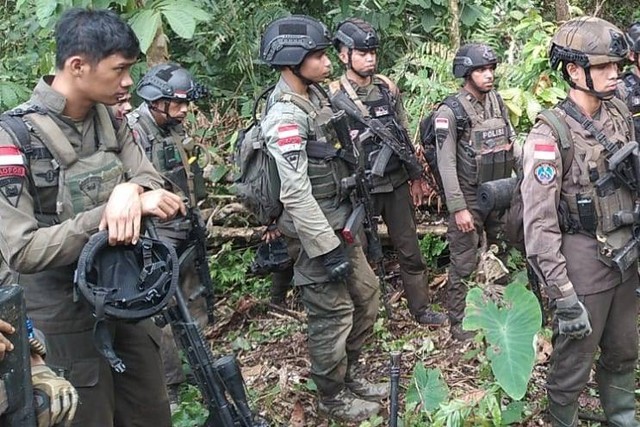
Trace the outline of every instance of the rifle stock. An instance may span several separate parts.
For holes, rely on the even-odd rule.
[[[26,309],[23,297],[23,289],[17,285],[0,286],[0,311],[3,320],[9,323],[15,328],[15,332],[7,337],[14,346],[14,350],[5,354],[4,360],[0,361],[0,408],[4,406],[4,411],[0,411],[0,426],[9,426],[32,427],[36,426],[35,410],[33,404],[34,399],[31,378],[30,351],[26,322]]]

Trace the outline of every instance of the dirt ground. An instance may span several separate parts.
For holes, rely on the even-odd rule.
[[[250,296],[243,297],[235,307],[228,307],[223,299],[216,304],[223,312],[215,328],[207,332],[216,353],[235,351],[242,367],[242,371],[253,402],[253,407],[274,426],[354,427],[360,424],[342,424],[325,420],[317,414],[315,390],[309,379],[310,365],[306,345],[306,317],[302,307],[291,292],[286,307],[282,308]],[[410,384],[415,363],[420,361],[428,368],[439,368],[449,388],[449,397],[472,399],[482,392],[481,383],[486,383],[488,374],[480,371],[483,365],[479,362],[478,355],[484,347],[481,342],[471,341],[460,344],[451,338],[447,327],[429,329],[414,322],[407,309],[398,279],[391,264],[391,289],[389,295],[393,310],[393,319],[385,319],[383,309],[361,358],[362,374],[373,382],[389,381],[390,350],[402,346],[400,418],[404,415],[404,396]],[[527,403],[527,416],[522,426],[545,426],[544,407],[546,403],[544,382],[551,345],[542,338],[538,344],[537,361],[527,394],[523,400]],[[446,275],[442,273],[430,279],[430,287],[434,308],[443,312],[444,290]],[[592,413],[597,412],[598,401],[590,388],[581,397],[582,410]],[[368,425],[388,425],[389,402],[385,400],[382,424],[374,422]],[[583,425],[598,426],[603,424],[583,421]]]

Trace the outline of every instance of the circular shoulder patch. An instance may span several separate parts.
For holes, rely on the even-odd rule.
[[[547,162],[542,162],[544,163],[540,163],[535,167],[534,172],[535,177],[538,182],[543,185],[547,185],[554,181],[557,174],[557,170],[555,165]]]

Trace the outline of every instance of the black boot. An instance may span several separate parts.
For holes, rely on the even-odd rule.
[[[613,373],[598,366],[595,377],[598,384],[600,398],[609,426],[616,427],[640,427],[640,423],[635,419],[635,373],[632,371],[628,373]]]
[[[578,425],[578,405],[577,401],[568,405],[561,405],[550,400],[549,401],[549,412],[551,419],[552,427],[574,427]]]

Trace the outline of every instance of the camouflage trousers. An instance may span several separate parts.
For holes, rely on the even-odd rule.
[[[603,370],[615,374],[633,373],[638,359],[638,330],[637,319],[639,306],[635,291],[639,283],[638,274],[634,274],[615,287],[595,294],[577,295],[588,311],[591,325],[593,330],[590,335],[581,339],[572,339],[558,334],[558,326],[555,320],[553,326],[553,348],[547,380],[547,391],[550,400],[563,406],[577,402],[578,397],[587,384],[596,354],[600,350],[596,370]],[[599,261],[589,260],[593,264]]]
[[[308,346],[311,362],[311,376],[322,396],[333,396],[342,390],[348,366],[356,362],[366,339],[371,334],[379,306],[379,289],[377,279],[366,259],[361,246],[354,245],[347,247],[347,254],[355,270],[346,282],[325,282],[301,285],[301,299],[308,316]],[[294,267],[295,274],[308,277],[308,271],[323,268],[320,258],[309,259],[304,251],[300,251]],[[300,246],[299,241],[291,238],[288,244]]]
[[[426,265],[418,243],[413,201],[409,189],[409,184],[406,182],[390,192],[373,194],[373,202],[376,213],[381,215],[388,229],[389,236],[398,254],[398,260],[400,267],[400,273],[409,309],[412,315],[417,316],[429,308],[428,291],[425,274]]]
[[[478,263],[479,247],[485,232],[488,246],[494,244],[502,245],[501,236],[503,224],[498,214],[494,212],[484,216],[476,207],[468,207],[474,219],[475,231],[464,233],[458,230],[453,212],[449,216],[447,234],[447,240],[449,244],[450,256],[450,264],[448,272],[447,301],[448,313],[451,325],[456,325],[462,322],[464,315],[467,286],[462,280],[469,278],[476,268]]]

